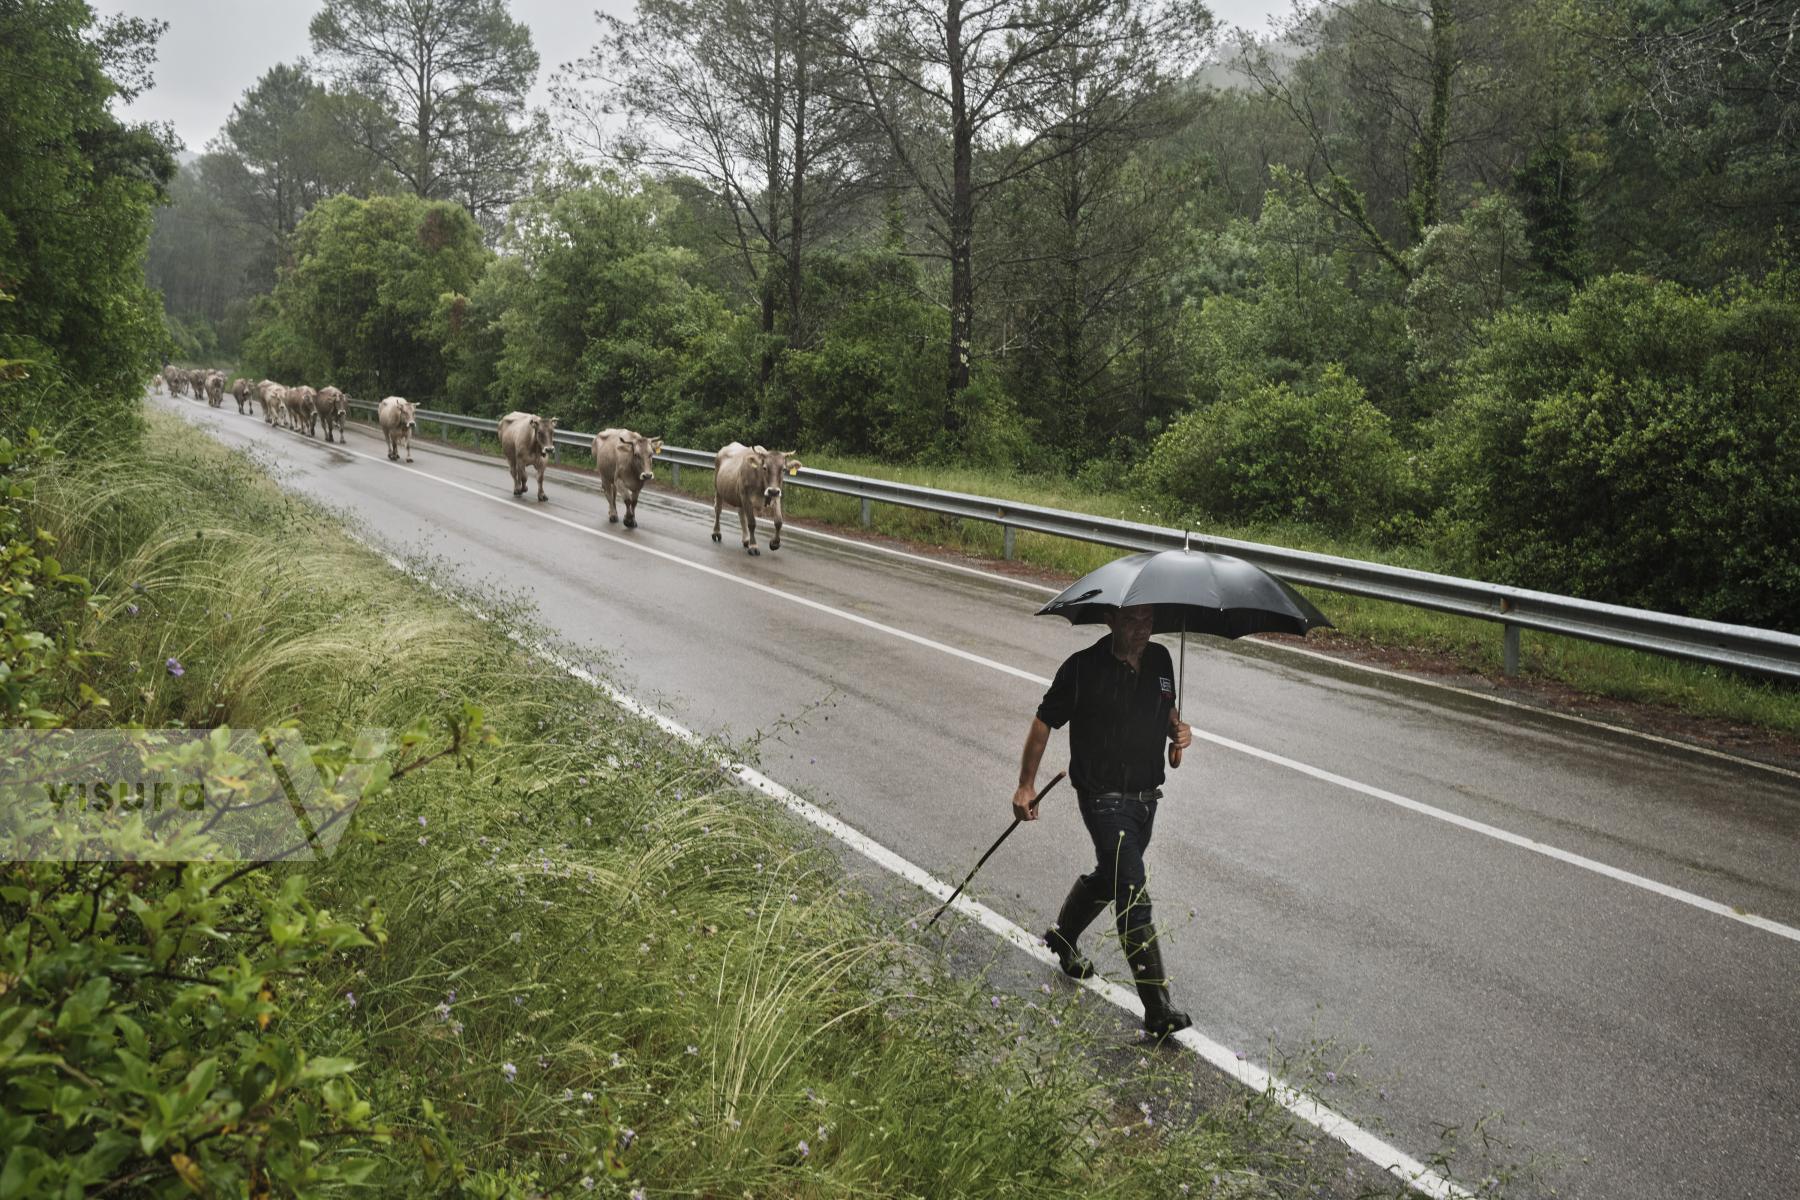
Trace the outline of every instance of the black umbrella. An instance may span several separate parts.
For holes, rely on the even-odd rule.
[[[1124,606],[1151,605],[1155,608],[1154,633],[1179,632],[1182,636],[1181,666],[1178,672],[1178,708],[1184,698],[1185,634],[1191,631],[1231,638],[1267,631],[1303,635],[1313,627],[1332,627],[1332,623],[1295,589],[1250,562],[1228,555],[1184,549],[1141,553],[1115,560],[1085,575],[1041,608],[1037,615],[1060,615],[1076,625],[1104,623],[1108,613]]]

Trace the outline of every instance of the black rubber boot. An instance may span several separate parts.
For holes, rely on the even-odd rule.
[[[1159,944],[1153,928],[1144,926],[1127,941],[1127,957],[1133,971],[1134,983],[1145,1009],[1144,1028],[1159,1042],[1170,1034],[1192,1025],[1189,1015],[1172,1007]]]
[[[1057,957],[1062,971],[1073,978],[1084,979],[1096,974],[1092,962],[1077,949],[1076,940],[1110,904],[1110,896],[1094,897],[1086,875],[1078,878],[1062,905],[1056,922],[1045,934],[1046,943]]]

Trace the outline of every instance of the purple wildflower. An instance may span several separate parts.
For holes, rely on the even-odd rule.
[[[176,657],[171,657],[166,660],[165,665],[168,672],[171,676],[179,678],[185,674],[185,669]]]
[[[1325,1082],[1328,1084],[1335,1084],[1337,1081],[1337,1077],[1335,1071],[1327,1071],[1325,1074]]]
[[[635,1141],[637,1137],[635,1130],[628,1128],[620,1131],[619,1138],[621,1149],[625,1150],[629,1150]]]
[[[126,610],[129,616],[135,616],[139,614],[139,607],[135,604],[126,604]]]
[[[345,991],[345,1000],[348,1007],[352,1009],[356,1008],[358,1004],[358,999],[353,991]]]
[[[517,1071],[516,1065],[510,1062],[503,1063],[502,1071],[508,1082],[511,1083],[516,1081]]]
[[[805,1140],[800,1140],[797,1145],[797,1149],[802,1159],[807,1159],[810,1155],[810,1148],[808,1144]]]

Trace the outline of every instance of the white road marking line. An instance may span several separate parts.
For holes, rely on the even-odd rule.
[[[1282,642],[1258,640],[1255,645],[1341,667],[1443,691],[1472,700],[1489,703],[1548,718],[1562,720],[1800,781],[1800,771],[1725,751],[1589,717],[1534,705],[1422,676],[1386,668]],[[977,567],[917,554],[865,540],[829,533],[802,525],[790,525],[784,531],[784,536],[797,535],[835,543],[1052,596],[1063,590]],[[706,512],[710,505],[675,492],[656,492],[658,499],[689,505]],[[465,450],[451,456],[472,462],[485,461]],[[461,450],[453,445],[425,445],[430,451]]]
[[[1197,728],[1193,729],[1194,737],[1402,808],[1519,847],[1796,942],[1800,942],[1800,929],[1689,892],[1458,814]],[[413,468],[409,473],[514,509],[730,582],[1043,687],[1052,683],[1049,678],[847,611],[703,564],[533,507],[520,507],[524,502]],[[387,461],[352,449],[350,453],[377,463]]]
[[[1474,1200],[1473,1194],[1309,1095],[1190,1027],[1172,1037],[1224,1074],[1257,1091],[1273,1096],[1286,1110],[1348,1147],[1384,1172],[1434,1200]],[[950,900],[955,888],[750,766],[715,757],[715,763],[741,783],[773,799],[804,820],[876,864],[941,900]],[[694,748],[705,749],[706,741],[669,717],[639,702],[585,668],[515,632],[506,631],[510,640],[607,696],[614,703]],[[952,907],[1047,967],[1057,967],[1057,960],[1042,941],[991,908],[965,896],[957,897]],[[349,536],[386,560],[396,570],[444,595],[479,620],[489,620],[485,613],[350,529]],[[1133,991],[1096,976],[1076,983],[1141,1020],[1144,1008]]]

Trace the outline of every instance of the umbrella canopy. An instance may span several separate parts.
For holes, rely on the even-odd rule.
[[[1330,620],[1292,587],[1245,560],[1226,555],[1182,549],[1132,555],[1113,561],[1085,575],[1044,606],[1037,615],[1059,615],[1078,625],[1103,623],[1109,611],[1125,606],[1152,605],[1156,607],[1154,633],[1197,632],[1232,638],[1265,631],[1304,635],[1312,627],[1332,627]]]

